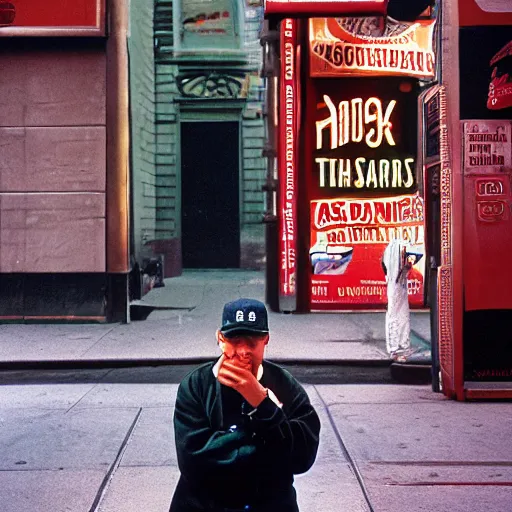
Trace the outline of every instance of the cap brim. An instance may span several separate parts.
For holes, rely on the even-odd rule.
[[[219,330],[228,337],[231,335],[252,334],[267,334],[270,332],[267,330],[256,329],[252,328],[243,326],[227,326]]]

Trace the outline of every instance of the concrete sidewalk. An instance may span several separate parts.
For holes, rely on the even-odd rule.
[[[423,386],[396,385],[305,385],[307,392],[320,417],[322,425],[318,457],[312,469],[295,480],[301,512],[505,512],[511,511],[510,488],[512,484],[512,444],[509,439],[512,426],[512,403],[463,403],[451,401]],[[68,383],[51,382],[0,386],[0,444],[3,450],[0,465],[0,509],[4,512],[167,512],[179,473],[174,445],[172,418],[177,385],[147,381],[135,384],[122,381],[127,369],[99,370],[101,377]],[[145,369],[145,377],[168,371],[162,368]]]
[[[219,325],[223,303],[244,296],[264,300],[265,284],[263,273],[254,271],[185,271],[181,277],[166,279],[164,287],[153,290],[139,303],[157,308],[144,321],[134,321],[128,324],[0,324],[0,366],[4,368],[17,364],[42,365],[59,362],[90,364],[114,362],[132,362],[137,364],[195,362],[216,357],[218,352],[214,334]],[[294,363],[359,361],[368,364],[390,364],[385,348],[385,313],[339,313],[283,314],[270,312],[271,341],[266,356],[273,361]],[[429,314],[422,312],[411,314],[411,326],[415,342],[428,346],[430,339]]]

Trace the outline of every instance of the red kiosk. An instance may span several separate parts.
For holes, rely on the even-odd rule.
[[[512,178],[512,10],[508,0],[459,0],[458,6],[452,2],[414,0],[312,2],[266,0],[268,30],[264,36],[269,95],[268,110],[269,165],[268,198],[267,302],[276,312],[385,309],[385,279],[379,263],[388,240],[398,237],[420,248],[424,256],[409,277],[409,299],[412,307],[431,307],[433,389],[457,400],[512,398],[512,337],[509,325],[512,314],[512,273],[507,257],[512,246],[511,212]],[[391,9],[422,6],[414,18],[393,17]],[[441,30],[445,47],[439,51]]]
[[[506,259],[512,245],[511,212],[512,144],[512,5],[507,0],[459,0],[458,4],[451,4],[444,9],[443,38],[447,42],[443,65],[443,81],[445,87],[427,101],[426,107],[431,113],[431,126],[427,128],[427,143],[437,154],[427,180],[427,201],[431,207],[427,222],[433,229],[434,264],[438,279],[431,282],[434,301],[433,349],[439,350],[434,359],[434,380],[445,395],[459,400],[512,398],[512,336],[509,331],[512,315],[512,271]]]

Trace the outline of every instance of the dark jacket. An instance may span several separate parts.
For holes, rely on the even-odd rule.
[[[260,381],[263,386],[273,391],[284,407],[278,407],[268,396],[252,415],[246,414],[253,409],[238,392],[219,383],[212,371],[214,362],[203,365],[185,377],[179,386],[175,408],[174,423],[178,463],[181,474],[169,512],[220,512],[226,510],[245,510],[261,512],[298,512],[292,475],[303,473],[310,469],[316,457],[319,439],[320,421],[304,389],[289,372],[265,360],[263,364],[263,375]]]

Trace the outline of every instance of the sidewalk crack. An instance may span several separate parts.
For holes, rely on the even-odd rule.
[[[98,490],[89,512],[100,512],[102,503],[108,491],[114,475],[121,462],[131,437],[138,424],[142,412],[142,408],[139,408],[138,412],[129,429],[123,441],[115,459],[106,474]]]
[[[96,346],[102,341],[104,337],[111,333],[114,329],[120,326],[122,324],[118,324],[116,325],[115,325],[108,330],[91,346],[86,349],[80,356],[81,357],[85,356],[85,354],[91,350]]]

